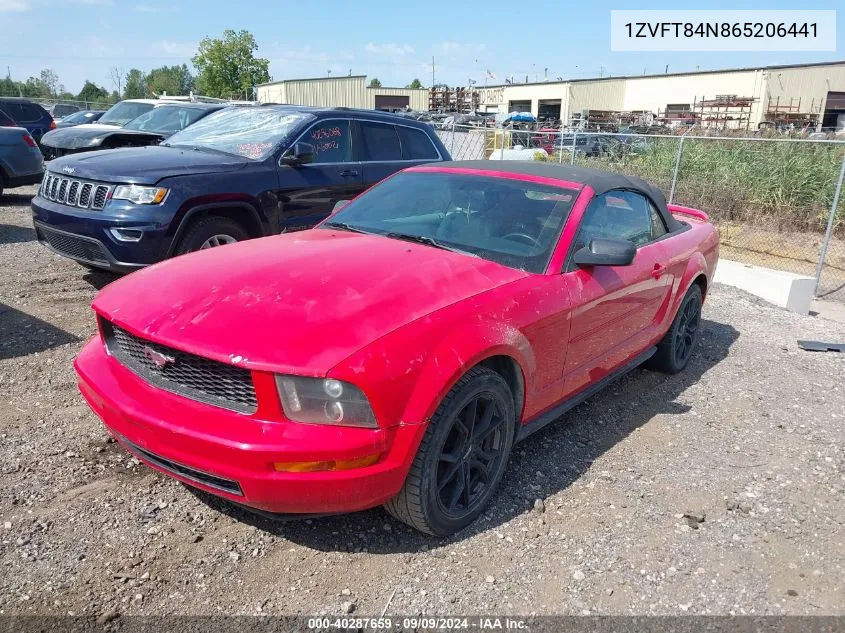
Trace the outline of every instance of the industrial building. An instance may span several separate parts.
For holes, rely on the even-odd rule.
[[[766,126],[845,128],[845,61],[652,75],[613,77],[432,90],[400,88],[368,88],[365,75],[277,81],[257,86],[258,101],[332,107],[337,106],[391,110],[406,108],[417,110],[504,112],[530,112],[539,119],[552,121],[576,128],[600,129],[635,124],[690,125],[751,130]]]
[[[263,103],[280,103],[326,107],[348,107],[369,109],[392,110],[407,108],[414,110],[428,110],[429,93],[427,89],[392,88],[388,87],[370,87],[366,85],[366,75],[351,75],[350,76],[284,80],[257,85],[257,100]]]
[[[754,129],[767,125],[821,125],[826,128],[845,127],[845,61],[708,71],[489,86],[478,90],[476,102],[479,110],[496,112],[529,111],[540,119],[560,120],[574,127],[591,121],[599,126],[604,117],[626,118],[630,122],[677,124],[694,124],[716,127]]]

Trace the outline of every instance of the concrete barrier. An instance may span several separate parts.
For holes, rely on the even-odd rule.
[[[801,314],[809,314],[815,283],[814,278],[724,259],[719,260],[714,280],[716,282],[734,286],[753,294],[773,304]]]

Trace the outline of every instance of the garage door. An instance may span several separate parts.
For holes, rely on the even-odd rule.
[[[375,108],[382,110],[390,110],[402,108],[409,106],[409,96],[393,95],[375,95]]]
[[[826,102],[826,110],[845,110],[845,92],[828,92]]]

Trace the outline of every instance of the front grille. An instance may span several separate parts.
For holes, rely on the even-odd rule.
[[[86,208],[90,205],[91,193],[93,186],[91,183],[83,183],[80,189],[80,193],[78,203],[79,207]]]
[[[80,185],[80,181],[73,181],[68,189],[67,200],[68,205],[72,206],[76,206],[78,202],[78,196]]]
[[[101,325],[109,352],[127,368],[153,385],[188,398],[241,413],[252,414],[257,410],[257,401],[252,376],[249,370],[184,352],[140,338],[103,319]]]
[[[103,209],[111,194],[113,186],[105,184],[74,179],[47,172],[40,190],[40,195],[49,200],[74,207],[98,210]]]
[[[135,444],[120,434],[116,434],[121,442],[131,451],[152,464],[170,473],[215,489],[239,496],[243,496],[242,490],[238,482],[226,479],[177,463],[146,450]]]
[[[109,264],[109,260],[102,246],[97,241],[54,230],[38,225],[36,229],[39,236],[56,251],[71,258],[93,263]]]

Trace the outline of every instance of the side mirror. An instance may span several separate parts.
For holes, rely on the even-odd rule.
[[[333,210],[332,208],[332,213],[336,212],[345,206],[351,201],[348,200],[338,200],[334,205]]]
[[[282,162],[289,165],[300,165],[313,162],[315,148],[310,143],[298,142],[282,156]]]
[[[594,238],[588,246],[580,249],[573,254],[573,261],[580,266],[626,266],[632,263],[636,254],[636,247],[634,243],[628,240],[623,240],[603,238]]]

